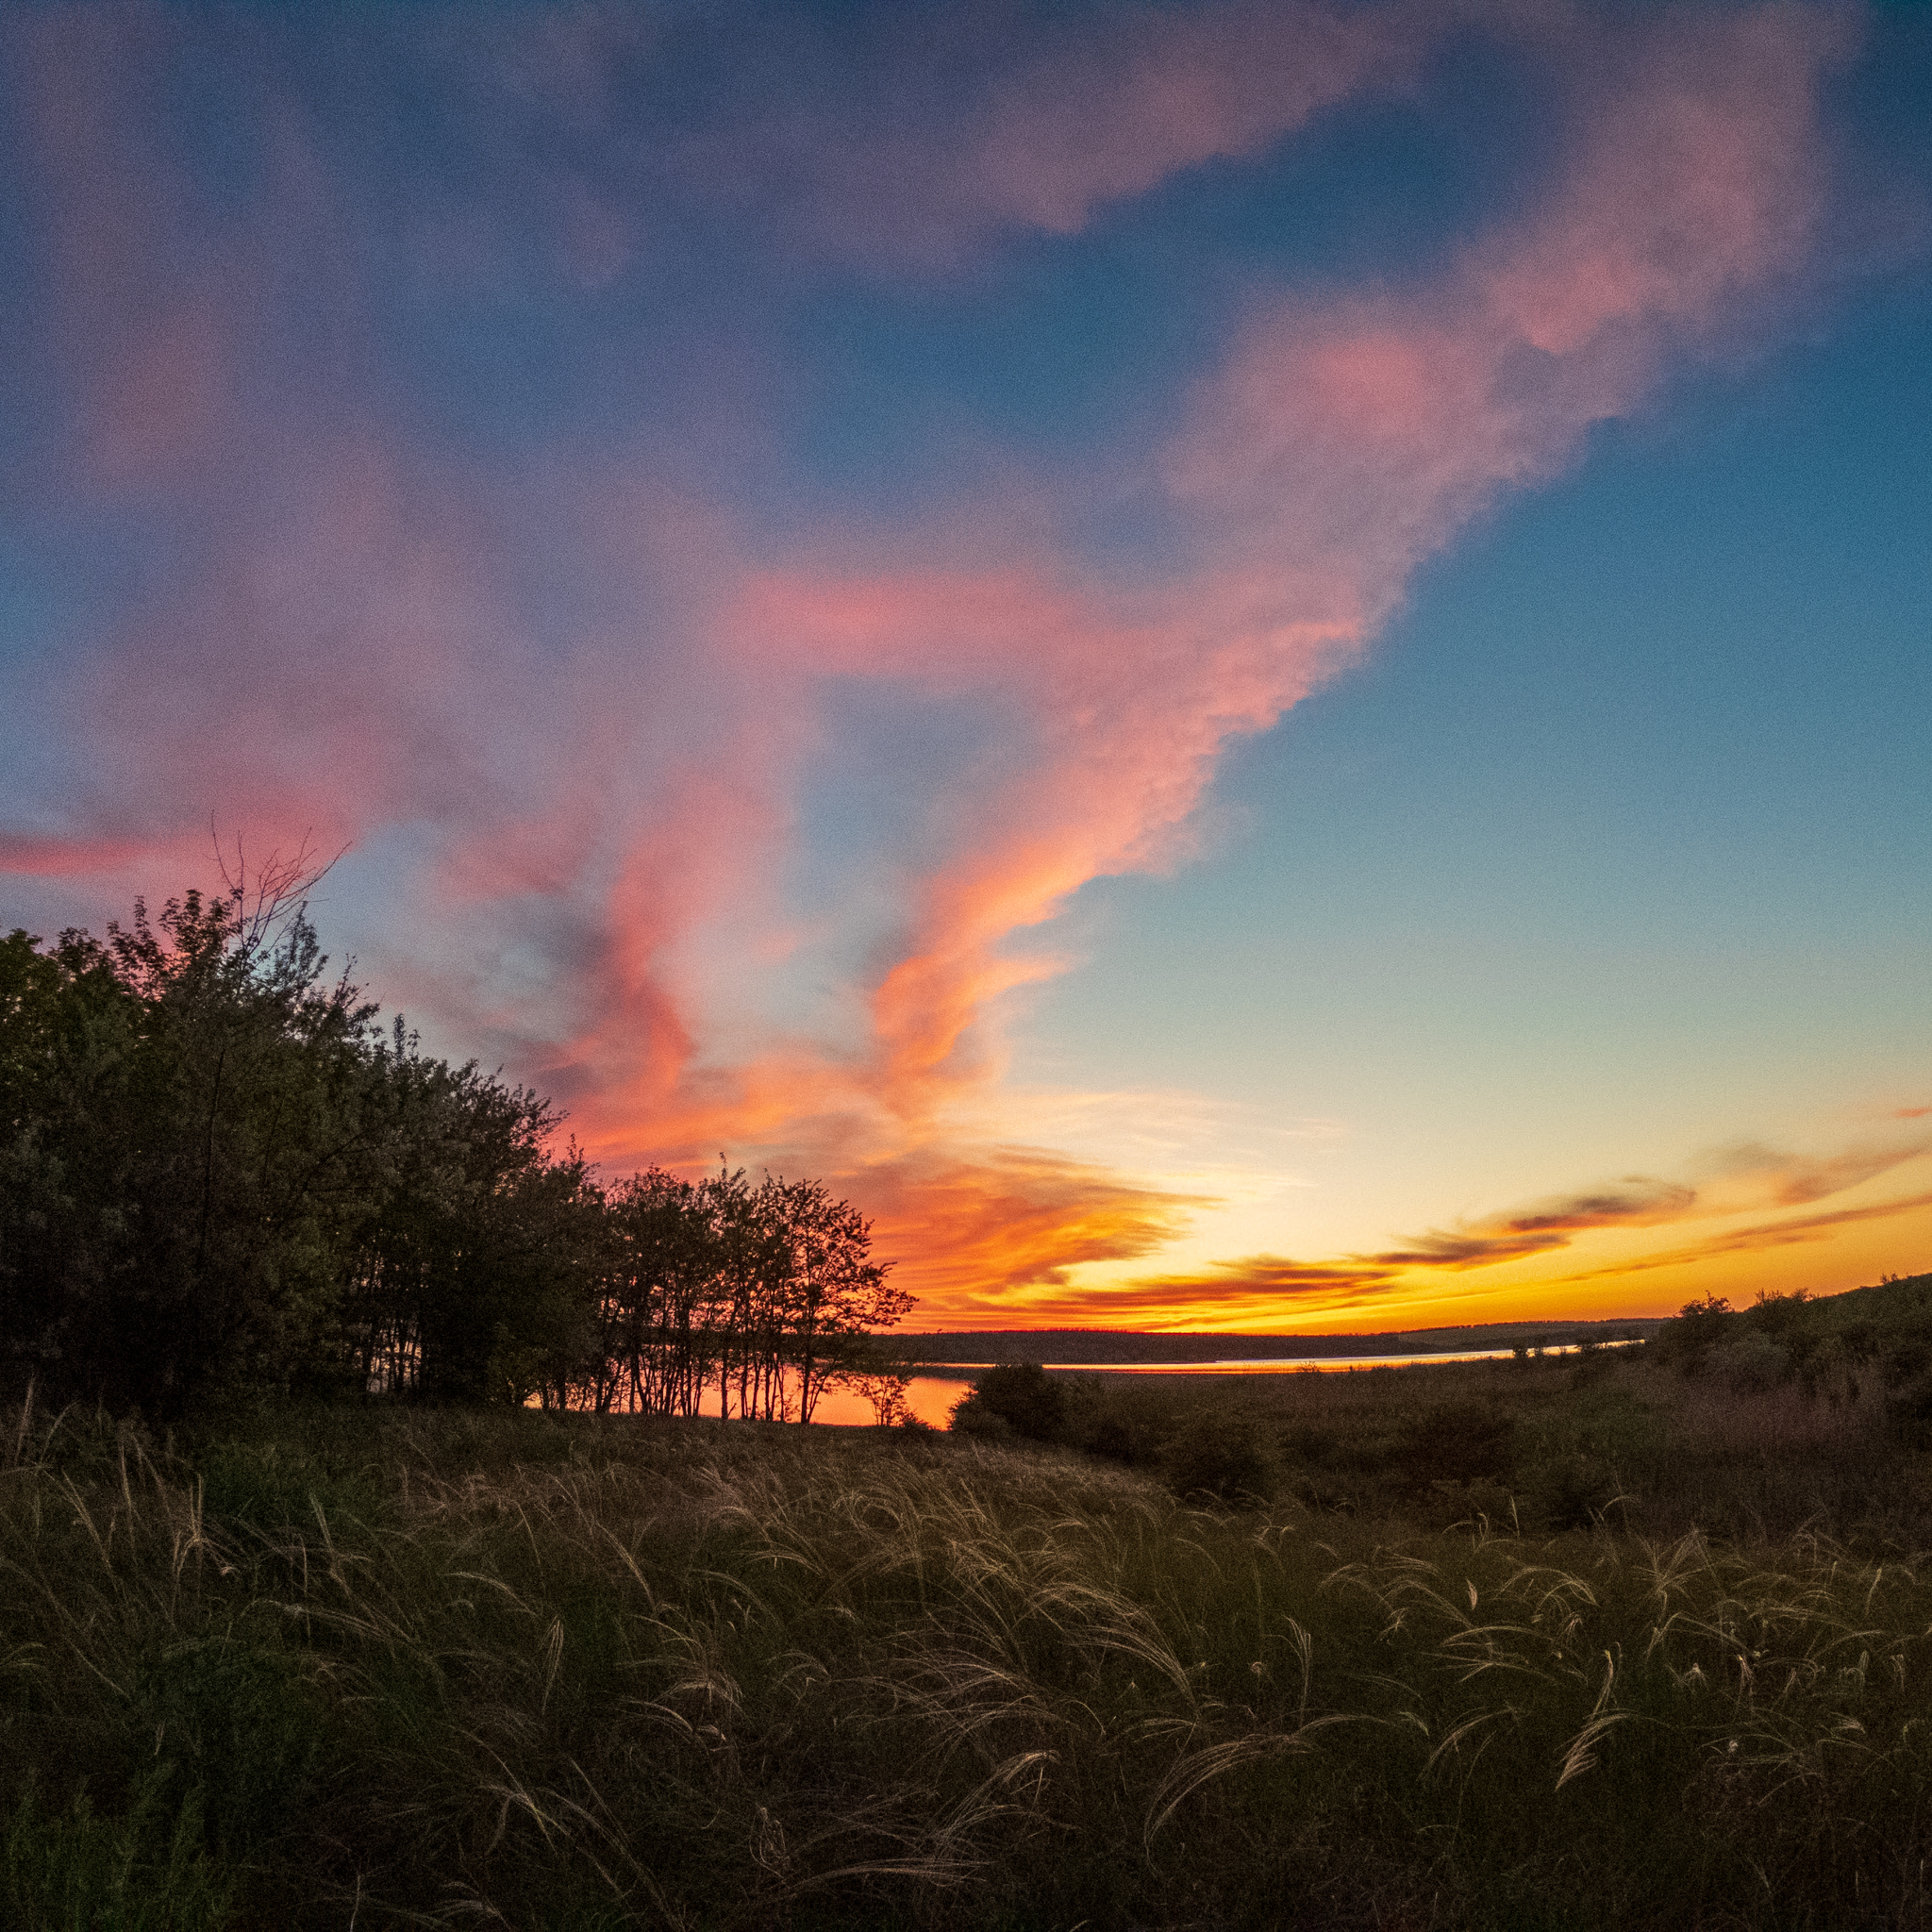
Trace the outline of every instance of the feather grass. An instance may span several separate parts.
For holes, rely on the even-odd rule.
[[[1544,1538],[1316,1515],[1291,1499],[1264,1511],[1192,1507],[1140,1475],[1056,1451],[874,1434],[553,1416],[315,1413],[176,1456],[104,1417],[20,1415],[0,1431],[0,1801],[8,1821],[6,1907],[12,1924],[674,1926],[1427,1925],[1923,1925],[1932,1841],[1932,1585],[1909,1557],[1863,1557],[1815,1532],[1766,1545],[1596,1530]]]

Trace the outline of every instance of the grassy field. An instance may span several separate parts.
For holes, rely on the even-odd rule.
[[[977,1436],[498,1413],[320,1410],[214,1424],[172,1450],[99,1416],[14,1414],[0,1443],[0,1800],[6,1823],[5,1923],[29,1928],[521,1927],[1918,1926],[1932,1921],[1932,1480],[1908,1360],[1791,1346],[1774,1368],[1746,1325],[1642,1360],[1511,1362],[1255,1381],[1076,1388],[1066,1424],[1110,1453]]]

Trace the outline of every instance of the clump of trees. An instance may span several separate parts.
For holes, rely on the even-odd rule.
[[[0,943],[0,1388],[172,1418],[218,1394],[333,1391],[691,1414],[712,1395],[724,1414],[808,1420],[829,1380],[879,1367],[872,1332],[896,1322],[911,1302],[870,1254],[870,1224],[821,1183],[722,1171],[695,1183],[656,1168],[608,1186],[573,1142],[558,1147],[560,1116],[529,1090],[425,1054],[399,1018],[387,1028],[345,972],[331,977],[302,897],[314,873],[275,864],[211,897],[193,891],[98,938],[72,929],[52,945],[19,928]]]
[[[573,1374],[531,1384],[546,1403],[691,1415],[711,1387],[717,1389],[722,1415],[809,1421],[828,1383],[837,1378],[870,1383],[883,1365],[872,1334],[899,1321],[913,1298],[889,1283],[890,1265],[870,1257],[870,1225],[850,1202],[835,1198],[821,1181],[767,1176],[754,1188],[743,1173],[726,1170],[695,1184],[653,1167],[600,1196],[601,1237],[593,1280],[596,1341]]]

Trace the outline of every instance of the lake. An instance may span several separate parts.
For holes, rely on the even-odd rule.
[[[1341,1357],[1230,1359],[1202,1363],[1074,1364],[1049,1362],[1042,1365],[1055,1374],[1107,1375],[1260,1375],[1305,1373],[1347,1373],[1376,1368],[1508,1359],[1512,1349]],[[945,1427],[953,1406],[973,1389],[972,1377],[992,1363],[947,1364],[913,1374],[908,1385],[908,1401],[916,1416],[937,1427]],[[824,1396],[815,1419],[827,1424],[864,1424],[874,1420],[869,1405],[849,1391],[835,1390]],[[1574,1354],[1575,1348],[1549,1348],[1548,1355]]]

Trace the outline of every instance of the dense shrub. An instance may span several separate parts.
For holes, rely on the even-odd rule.
[[[984,1405],[975,1393],[970,1392],[954,1405],[949,1417],[949,1427],[953,1431],[989,1442],[1011,1441],[1016,1439],[1016,1433],[1008,1422]]]
[[[1618,1472],[1603,1459],[1584,1453],[1571,1453],[1533,1466],[1524,1474],[1518,1499],[1520,1517],[1530,1528],[1552,1533],[1589,1528],[1603,1522],[1621,1498]]]
[[[1464,1482],[1488,1477],[1507,1477],[1511,1471],[1513,1422],[1507,1410],[1482,1402],[1456,1401],[1429,1405],[1407,1427],[1401,1454],[1412,1482],[1420,1488],[1441,1480]]]
[[[1272,1447],[1253,1420],[1246,1415],[1208,1412],[1196,1415],[1174,1441],[1164,1458],[1168,1486],[1182,1499],[1204,1498],[1228,1505],[1266,1502],[1277,1486],[1279,1472]]]
[[[1060,1440],[1065,1430],[1067,1405],[1063,1387],[1038,1363],[1000,1364],[982,1373],[975,1385],[974,1398],[981,1408],[1005,1423],[1019,1437],[1046,1443]]]

